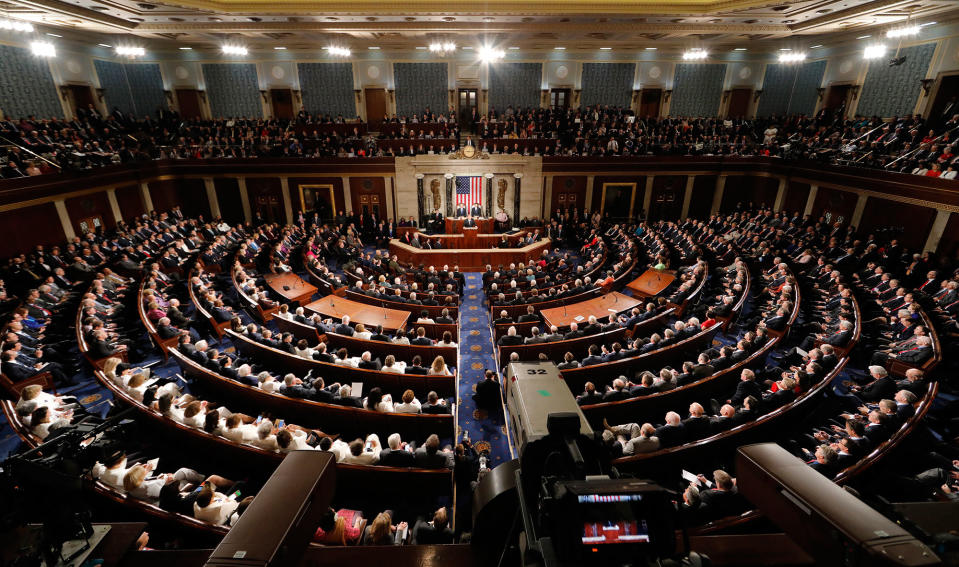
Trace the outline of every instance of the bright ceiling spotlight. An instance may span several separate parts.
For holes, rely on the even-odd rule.
[[[708,52],[704,50],[700,49],[697,49],[684,52],[682,58],[685,60],[705,60],[708,56]]]
[[[239,55],[244,56],[248,54],[248,50],[245,46],[225,44],[221,48],[222,53],[229,55]]]

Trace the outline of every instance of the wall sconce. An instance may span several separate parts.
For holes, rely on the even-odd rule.
[[[728,99],[732,91],[728,90],[724,90],[722,94],[722,103],[725,103]]]
[[[264,103],[268,103],[268,99],[267,95],[268,91],[266,90],[259,90],[260,93]]]
[[[934,83],[935,83],[935,79],[923,79],[920,81],[922,87],[924,96],[928,96]]]
[[[301,91],[299,90],[292,90],[292,92],[295,102],[300,103],[302,102]]]
[[[98,102],[103,103],[105,95],[105,89],[101,88],[95,89],[95,93],[97,97]],[[170,106],[172,106],[173,102],[172,97],[172,91],[164,91],[164,94],[166,97]]]
[[[861,85],[856,84],[858,85],[852,85],[850,89],[851,94],[852,96],[852,100],[856,100],[858,97],[859,91],[860,93]]]
[[[67,100],[69,91],[69,86],[65,85],[60,85],[58,88],[61,99],[65,101]]]
[[[573,92],[573,98],[572,102],[574,105],[578,105],[580,101],[580,97],[582,90],[580,89],[575,89]]]
[[[664,102],[669,102],[671,96],[673,92],[674,91],[670,89],[664,91]]]
[[[753,101],[754,103],[758,101],[763,92],[763,90],[755,90],[753,94]]]
[[[356,97],[356,102],[358,103],[362,102],[362,96],[361,98],[362,91],[358,89],[354,89],[354,93]]]
[[[820,102],[823,98],[826,91],[826,89],[824,88],[818,88],[817,91],[818,99]]]
[[[634,103],[639,102],[641,91],[641,89],[634,89],[633,91],[632,100]]]
[[[390,98],[390,102],[391,104],[395,104],[395,90],[393,89],[388,89],[388,93]]]
[[[206,91],[204,90],[198,90],[197,93],[203,102],[206,103],[207,101]]]

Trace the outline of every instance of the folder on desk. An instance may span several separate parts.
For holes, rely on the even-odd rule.
[[[351,395],[354,397],[361,398],[363,391],[363,382],[351,382]]]

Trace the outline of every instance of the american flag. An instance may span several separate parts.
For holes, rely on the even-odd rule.
[[[462,205],[468,209],[474,204],[480,205],[481,201],[482,185],[483,177],[479,176],[472,176],[468,177],[456,177],[456,206]]]

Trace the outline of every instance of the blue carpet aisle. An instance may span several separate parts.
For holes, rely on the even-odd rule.
[[[477,409],[472,399],[475,385],[482,380],[486,369],[497,369],[489,317],[489,310],[485,303],[485,296],[480,272],[466,273],[466,283],[459,311],[459,351],[457,433],[457,441],[461,432],[467,432],[475,448],[479,451],[489,448],[492,468],[512,458],[507,438],[505,417],[501,411],[490,413]]]

